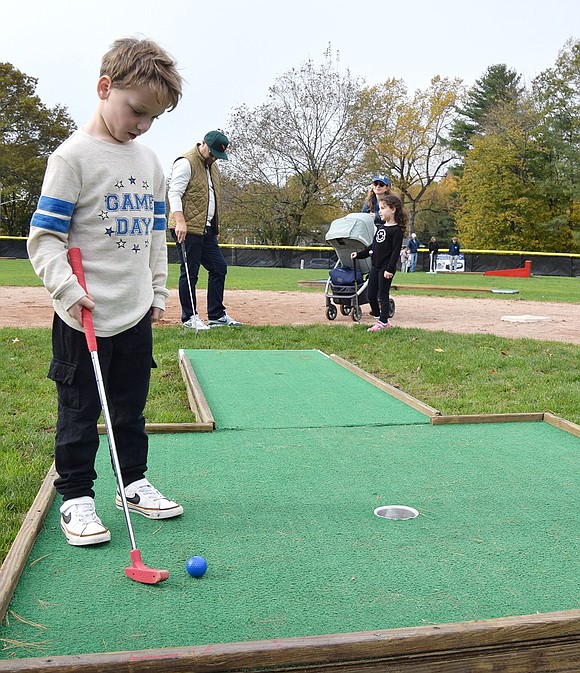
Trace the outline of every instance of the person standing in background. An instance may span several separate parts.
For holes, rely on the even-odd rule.
[[[432,236],[429,243],[428,247],[430,256],[430,266],[429,273],[437,273],[437,258],[439,250],[439,245],[437,240],[435,236]]]
[[[401,250],[400,256],[401,270],[402,273],[407,273],[408,269],[409,253],[407,246],[403,246]]]
[[[378,202],[379,197],[387,195],[391,193],[390,186],[390,179],[385,175],[376,175],[373,179],[369,192],[362,208],[362,212],[371,213],[374,217],[375,226],[382,223],[380,218]]]
[[[412,273],[415,271],[417,260],[418,254],[418,250],[421,244],[420,243],[415,232],[413,232],[407,242],[407,246],[409,249],[409,264],[408,271]]]
[[[457,262],[460,252],[460,245],[456,236],[453,236],[449,247],[450,263],[450,271],[455,272],[457,269]]]
[[[368,277],[368,299],[374,316],[378,315],[376,323],[366,331],[374,332],[390,328],[389,316],[390,302],[390,289],[396,270],[396,265],[399,258],[403,241],[404,231],[408,222],[408,216],[402,205],[401,201],[394,193],[379,198],[379,206],[381,218],[381,223],[376,226],[373,240],[370,246],[360,251],[351,253],[351,259],[362,259],[371,257],[371,270]]]
[[[227,263],[218,244],[220,192],[220,176],[216,160],[227,160],[228,138],[220,131],[209,131],[202,141],[174,162],[168,190],[168,199],[171,211],[169,221],[170,234],[176,243],[180,262],[179,295],[182,311],[182,322],[185,327],[200,330],[221,326],[235,326],[241,324],[228,315],[223,303]],[[208,327],[197,313],[196,286],[201,265],[208,271],[207,306]]]

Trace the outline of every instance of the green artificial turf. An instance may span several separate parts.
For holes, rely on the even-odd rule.
[[[150,479],[185,506],[182,518],[158,522],[132,517],[145,564],[171,571],[169,581],[152,587],[127,580],[122,571],[130,559],[122,514],[114,508],[114,484],[104,438],[98,459],[97,504],[100,515],[111,530],[112,542],[96,548],[72,548],[65,543],[58,523],[58,501],[54,502],[31,554],[0,633],[1,658],[108,652],[371,630],[507,616],[575,608],[580,549],[579,439],[545,423],[526,423],[432,426],[426,423],[305,427],[280,427],[280,416],[270,422],[206,433],[151,436]],[[313,361],[300,350],[293,355],[292,375],[301,381],[304,399],[325,386],[309,373],[316,359],[329,363],[328,388],[352,386],[351,373],[314,351]],[[413,505],[421,513],[415,520],[391,521],[374,516],[375,507],[391,504]],[[208,571],[202,579],[192,579],[185,571],[185,560],[196,553],[208,558]],[[353,421],[377,389],[364,381],[362,400],[349,406],[346,416]],[[223,387],[211,408],[235,406],[240,389]],[[195,364],[198,376],[212,368],[210,353]],[[257,409],[273,409],[271,400],[262,400]],[[288,399],[278,390],[280,406]]]
[[[391,425],[429,423],[428,417],[371,385],[355,374],[345,369],[317,350],[293,351],[271,350],[213,350],[185,350],[214,415],[217,427],[222,429],[245,428],[270,428]]]

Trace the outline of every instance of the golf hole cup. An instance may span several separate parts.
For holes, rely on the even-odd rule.
[[[409,506],[399,505],[389,505],[378,507],[374,510],[374,514],[379,517],[392,520],[404,520],[416,518],[419,514],[418,510]]]
[[[207,569],[207,561],[201,556],[192,556],[187,560],[186,565],[186,569],[189,575],[196,578],[203,576]]]

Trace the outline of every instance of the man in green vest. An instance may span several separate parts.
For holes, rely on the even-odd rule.
[[[200,330],[221,326],[232,326],[241,324],[229,316],[223,303],[227,263],[218,244],[219,225],[220,181],[217,159],[227,160],[228,138],[219,130],[207,132],[202,142],[176,159],[173,165],[168,194],[170,210],[169,227],[172,237],[176,242],[180,262],[179,295],[182,311],[181,321],[185,327]],[[201,265],[208,271],[207,308],[208,325],[199,317],[195,290]]]

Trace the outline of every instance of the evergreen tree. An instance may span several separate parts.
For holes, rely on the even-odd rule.
[[[520,85],[520,75],[503,64],[491,65],[484,74],[467,93],[463,106],[456,109],[458,116],[451,129],[449,144],[452,149],[462,156],[472,147],[474,137],[483,134],[487,116],[498,106],[502,107],[507,104],[517,105],[524,91],[524,87]]]

